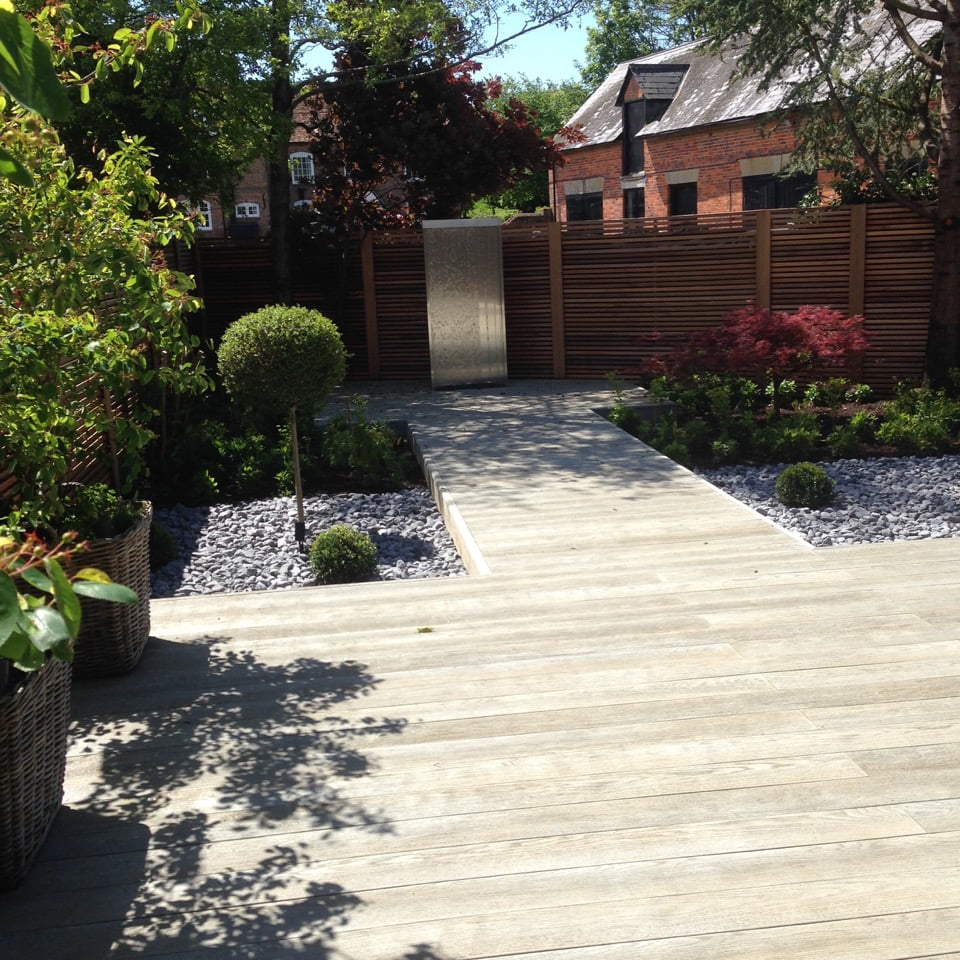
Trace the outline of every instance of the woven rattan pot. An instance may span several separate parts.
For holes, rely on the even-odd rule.
[[[82,613],[80,634],[75,646],[74,677],[84,678],[110,676],[129,672],[138,664],[148,640],[150,629],[150,594],[149,535],[152,517],[152,506],[144,501],[139,517],[127,531],[114,538],[91,541],[88,551],[80,557],[82,565],[97,568],[108,574],[113,581],[127,586],[137,593],[140,602],[128,606],[90,598],[81,598]]]
[[[0,697],[0,890],[10,890],[21,883],[41,846],[62,802],[68,724],[70,712],[70,665],[51,659],[41,670],[31,674],[13,691]]]

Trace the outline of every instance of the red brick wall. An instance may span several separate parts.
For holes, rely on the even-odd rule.
[[[669,208],[668,172],[698,169],[698,214],[714,214],[736,212],[742,210],[742,190],[741,159],[788,154],[794,149],[794,133],[790,126],[769,124],[762,131],[755,119],[648,137],[646,141],[645,172],[645,205],[647,217],[667,216]],[[567,162],[556,170],[556,188],[551,182],[551,201],[558,219],[566,220],[563,182],[602,176],[604,180],[604,219],[619,219],[623,217],[621,177],[622,149],[620,138],[613,143],[582,147],[566,151]],[[825,186],[830,177],[821,174],[820,185]]]

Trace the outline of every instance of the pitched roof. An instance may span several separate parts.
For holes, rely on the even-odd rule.
[[[741,39],[726,42],[719,52],[701,51],[705,41],[697,41],[618,64],[569,121],[568,125],[580,125],[585,138],[583,142],[566,145],[563,149],[573,149],[616,141],[622,130],[621,96],[630,74],[639,78],[658,72],[665,78],[664,67],[686,68],[676,89],[675,97],[662,118],[643,127],[645,136],[718,123],[752,118],[772,113],[784,106],[792,77],[774,83],[763,89],[757,76],[738,76],[737,72],[746,43]],[[904,48],[888,34],[881,31],[883,19],[879,15],[865,19],[862,26],[874,29],[873,42],[865,46],[862,65],[881,65],[904,55]],[[922,42],[939,29],[938,22],[925,20],[911,24],[912,31]],[[644,67],[658,67],[658,71],[645,71]]]

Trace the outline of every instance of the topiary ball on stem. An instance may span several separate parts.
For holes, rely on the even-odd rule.
[[[288,412],[291,431],[292,460],[297,506],[296,539],[302,546],[305,539],[305,523],[296,418],[296,406],[310,407],[313,414],[327,401],[331,392],[344,379],[346,368],[346,353],[337,327],[320,312],[303,307],[267,306],[237,319],[225,331],[218,353],[219,370],[225,387],[234,400],[251,406]]]
[[[833,498],[835,482],[822,467],[809,462],[800,462],[786,467],[775,479],[775,493],[779,501],[786,506],[816,508],[829,504]]]
[[[234,400],[256,407],[274,408],[284,412],[297,405],[321,407],[346,374],[346,353],[337,326],[320,312],[302,307],[268,306],[238,318],[225,331],[218,352],[219,369],[225,388]]]

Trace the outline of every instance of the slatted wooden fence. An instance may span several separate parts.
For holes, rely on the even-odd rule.
[[[750,301],[784,310],[807,304],[826,304],[849,313],[863,313],[873,342],[862,376],[885,395],[897,380],[917,378],[922,372],[932,273],[933,228],[931,222],[890,204],[808,211],[760,211],[727,215],[561,224],[525,221],[502,230],[508,367],[511,377],[598,377],[612,370],[629,371],[651,352],[654,339],[661,349],[717,322],[725,313]],[[338,321],[352,356],[352,375],[387,379],[428,378],[430,371],[422,239],[417,231],[372,236],[348,249],[344,262],[335,251],[322,246],[301,251],[295,271],[295,300],[322,309]],[[270,300],[269,253],[267,247],[243,248],[204,242],[196,253],[208,333],[215,339],[230,320]]]

